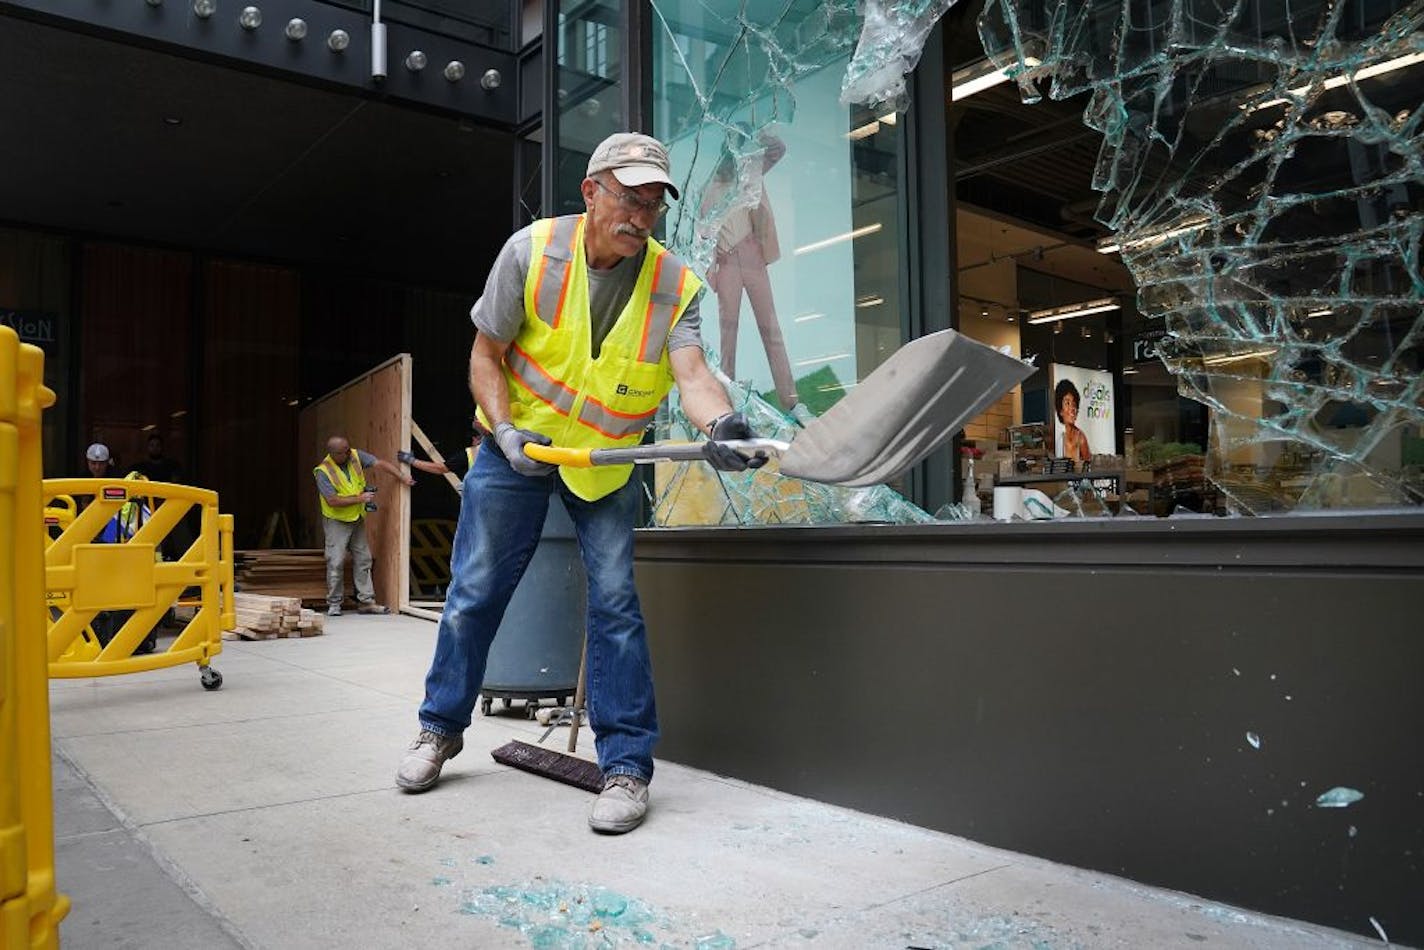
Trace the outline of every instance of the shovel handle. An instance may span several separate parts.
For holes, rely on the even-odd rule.
[[[534,460],[561,466],[584,468],[602,465],[649,464],[661,462],[699,461],[704,459],[703,442],[691,443],[659,443],[622,448],[597,449],[544,446],[528,442],[523,448],[527,456]],[[727,440],[721,444],[738,451],[751,454],[759,451],[768,454],[780,454],[789,449],[789,443],[771,439]]]

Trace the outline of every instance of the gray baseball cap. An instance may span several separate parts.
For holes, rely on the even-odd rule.
[[[603,140],[595,149],[589,161],[586,176],[591,177],[601,171],[611,171],[620,183],[631,188],[653,183],[663,183],[672,198],[678,199],[680,195],[670,176],[670,166],[667,150],[661,142],[649,136],[637,133],[616,133]]]
[[[86,459],[90,461],[99,462],[107,462],[111,460],[110,451],[106,445],[102,443],[94,443],[89,446],[86,451]]]

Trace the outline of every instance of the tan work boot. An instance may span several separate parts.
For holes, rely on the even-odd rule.
[[[595,831],[607,834],[622,834],[632,830],[642,823],[647,811],[649,802],[648,783],[634,776],[617,774],[607,778],[602,792],[595,801],[589,819],[589,825]]]
[[[404,790],[414,793],[426,791],[434,785],[439,778],[444,762],[458,755],[464,746],[462,736],[443,736],[423,728],[401,760],[396,777],[396,784]]]

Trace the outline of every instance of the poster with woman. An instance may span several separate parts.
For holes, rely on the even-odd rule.
[[[1080,463],[1091,459],[1094,454],[1116,454],[1113,381],[1112,374],[1103,371],[1056,363],[1051,365],[1052,393],[1057,456],[1069,458]]]

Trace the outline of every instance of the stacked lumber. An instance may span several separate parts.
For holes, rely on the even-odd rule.
[[[324,631],[324,617],[315,611],[303,608],[299,598],[270,596],[245,592],[234,593],[236,621],[232,639],[257,640],[304,637],[321,635]]]
[[[326,590],[324,553],[322,549],[249,549],[235,552],[235,580],[239,589],[245,592],[297,599],[325,604]],[[347,576],[350,577],[351,561],[347,560]]]

